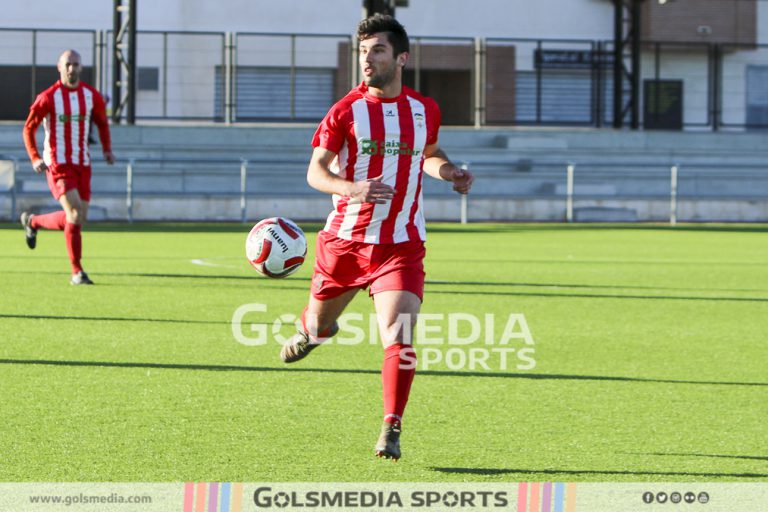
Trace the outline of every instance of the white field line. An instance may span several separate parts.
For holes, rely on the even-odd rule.
[[[222,268],[232,268],[230,269],[241,268],[237,266],[218,263],[209,258],[210,259],[194,259],[190,260],[191,264],[202,266]]]

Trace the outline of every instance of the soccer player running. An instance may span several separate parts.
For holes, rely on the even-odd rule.
[[[23,129],[23,135],[25,146],[35,172],[45,173],[50,191],[62,206],[63,210],[43,215],[33,215],[27,212],[21,213],[21,222],[25,230],[26,242],[30,249],[36,248],[37,229],[63,230],[72,270],[71,285],[89,285],[93,283],[81,266],[82,247],[81,228],[86,220],[90,198],[91,164],[88,142],[92,120],[98,128],[104,157],[108,164],[114,164],[115,158],[111,150],[111,141],[104,100],[97,90],[80,80],[81,70],[81,56],[74,50],[66,50],[60,55],[57,66],[61,79],[37,96]],[[42,158],[38,152],[35,136],[40,123],[44,124],[45,133],[44,154]]]
[[[307,174],[308,183],[317,190],[333,195],[334,208],[317,238],[316,258],[309,302],[301,316],[303,328],[281,349],[281,357],[286,364],[297,361],[338,332],[337,319],[359,290],[367,288],[374,301],[384,352],[382,375],[384,412],[383,426],[374,450],[377,456],[397,460],[401,457],[400,442],[401,422],[415,372],[416,354],[411,345],[413,329],[423,299],[425,242],[422,190],[423,171],[435,178],[452,182],[455,191],[465,195],[470,189],[474,176],[450,162],[438,144],[440,112],[436,102],[402,85],[402,71],[409,57],[409,41],[405,29],[391,16],[375,15],[360,22],[357,32],[359,43],[359,62],[365,81],[333,106],[320,124],[312,140],[313,152]]]

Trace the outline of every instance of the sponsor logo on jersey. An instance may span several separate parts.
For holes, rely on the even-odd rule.
[[[363,139],[361,142],[361,150],[363,155],[369,155],[373,156],[380,155],[400,155],[419,156],[422,151],[409,147],[407,143],[396,140],[392,140],[380,141],[368,139]]]
[[[58,121],[65,123],[73,121],[77,122],[84,121],[88,118],[85,114],[77,114],[73,115],[59,114],[58,117]]]

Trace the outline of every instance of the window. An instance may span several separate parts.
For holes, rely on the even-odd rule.
[[[140,91],[159,91],[159,68],[153,67],[139,67],[137,75],[137,89]]]
[[[547,70],[541,72],[541,84],[537,84],[537,75],[535,71],[521,71],[517,73],[515,97],[516,101],[516,121],[524,123],[562,123],[590,125],[596,122],[595,117],[596,84],[590,71],[568,70]],[[612,79],[604,76],[601,85],[603,123],[611,119],[612,91]],[[537,108],[540,108],[540,119],[537,119]]]
[[[768,128],[768,66],[751,65],[747,67],[746,94],[746,123],[748,127]]]
[[[332,105],[334,100],[334,83],[335,69],[315,68],[295,68],[295,85],[292,97],[290,68],[264,67],[237,67],[235,92],[236,102],[236,119],[241,121],[254,120],[320,120]],[[223,83],[221,69],[216,67],[216,88],[215,101],[217,117],[223,117],[222,106]]]

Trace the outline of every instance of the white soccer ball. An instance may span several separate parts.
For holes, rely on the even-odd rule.
[[[258,222],[251,230],[246,239],[246,255],[251,265],[260,273],[271,278],[280,278],[285,277],[297,271],[305,260],[307,249],[307,241],[303,232],[292,220],[282,217],[271,217]]]

